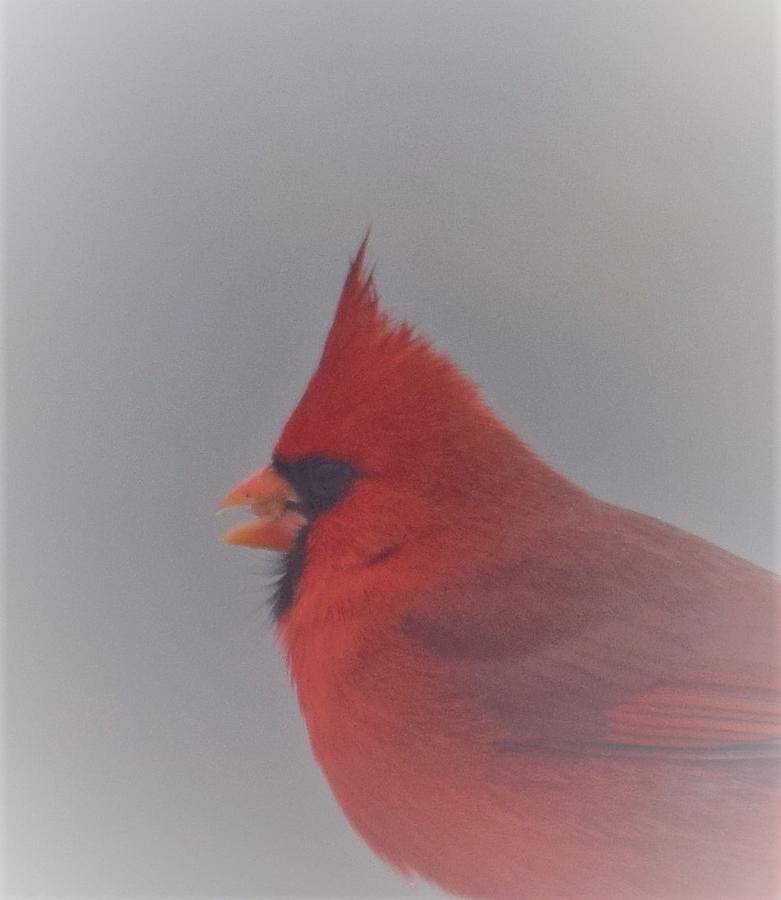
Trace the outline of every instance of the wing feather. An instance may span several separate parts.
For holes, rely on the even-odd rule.
[[[753,758],[778,755],[781,748],[781,696],[777,650],[777,584],[771,574],[708,543],[648,517],[600,504],[600,515],[592,515],[591,524],[542,533],[513,560],[422,600],[400,625],[404,633],[428,653],[443,660],[457,692],[486,723],[486,731],[501,748],[532,752],[542,749],[589,754],[675,754],[697,758]]]

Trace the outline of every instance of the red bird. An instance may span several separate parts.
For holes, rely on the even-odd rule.
[[[256,517],[225,535],[227,543],[282,550],[286,565],[272,604],[315,755],[349,821],[379,855],[404,873],[416,872],[455,895],[540,900],[642,898],[770,898],[777,895],[778,782],[781,733],[775,581],[771,574],[691,534],[646,516],[601,502],[544,463],[496,417],[457,367],[405,324],[394,324],[380,308],[372,277],[363,273],[365,241],[350,268],[318,368],[282,433],[269,464],[228,493],[221,506],[248,505]]]

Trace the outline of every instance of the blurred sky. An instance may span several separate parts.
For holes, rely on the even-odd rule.
[[[7,730],[8,893],[16,896],[436,897],[423,883],[409,885],[376,860],[345,823],[313,761],[264,606],[270,559],[219,544],[214,502],[236,479],[265,461],[318,356],[348,261],[370,221],[378,285],[386,305],[417,324],[481,383],[492,406],[542,455],[599,496],[667,519],[763,564],[771,562],[772,3],[753,0],[516,0],[512,2],[247,2],[243,0],[14,0],[6,4],[8,509]]]

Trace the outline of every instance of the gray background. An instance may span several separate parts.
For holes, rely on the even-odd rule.
[[[764,564],[771,563],[772,211],[771,152],[771,2],[713,0],[476,2],[17,2],[7,4],[8,452],[7,763],[8,891],[16,895],[425,896],[434,890],[406,884],[377,861],[345,824],[312,760],[262,600],[271,569],[261,554],[220,545],[213,506],[226,487],[264,460],[317,359],[345,269],[368,222],[384,303],[417,323],[477,379],[494,407],[530,444],[567,474],[607,499],[661,516]]]

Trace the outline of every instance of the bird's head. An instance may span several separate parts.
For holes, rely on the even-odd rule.
[[[269,465],[251,474],[227,494],[220,507],[248,505],[255,518],[229,531],[223,538],[227,543],[286,551],[286,569],[274,608],[282,616],[292,604],[302,570],[318,568],[323,580],[334,571],[366,581],[368,569],[388,575],[394,559],[402,554],[424,567],[435,566],[445,547],[451,556],[475,544],[484,545],[501,525],[502,506],[507,504],[517,466],[535,458],[486,406],[474,384],[452,363],[405,323],[394,323],[380,307],[372,276],[364,271],[365,240],[349,270],[318,367],[282,432]]]

